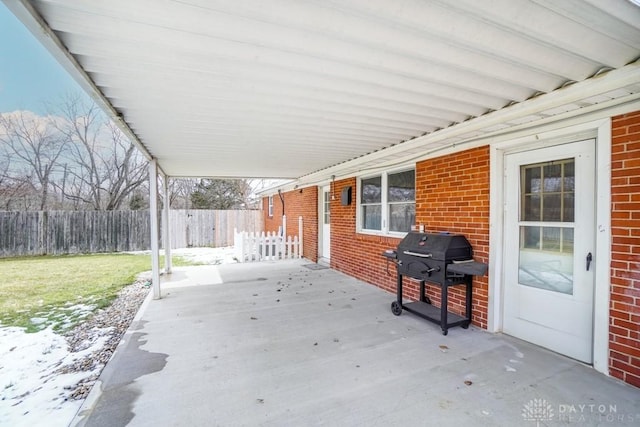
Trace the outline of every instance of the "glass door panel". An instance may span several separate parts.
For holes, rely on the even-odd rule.
[[[573,274],[574,200],[575,173],[574,158],[556,161],[520,166],[521,183],[519,264],[518,280],[521,285],[572,295],[574,284]]]

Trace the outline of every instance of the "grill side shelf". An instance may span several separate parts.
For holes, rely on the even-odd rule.
[[[481,263],[476,261],[470,260],[471,261],[458,262],[454,262],[447,265],[447,273],[461,274],[468,275],[477,276],[481,276],[485,275],[488,269],[487,264]]]

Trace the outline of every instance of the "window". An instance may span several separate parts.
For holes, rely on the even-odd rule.
[[[415,170],[412,170],[382,174],[377,176],[364,178],[360,180],[359,215],[358,229],[364,231],[370,231],[386,233],[403,232],[408,232],[415,223]]]
[[[271,217],[273,216],[273,196],[269,196],[268,199],[268,216]]]
[[[326,224],[330,224],[330,192],[328,191],[324,191],[323,196],[323,223]]]
[[[382,200],[382,176],[372,178],[364,179],[363,178],[361,188],[361,203],[362,221],[361,225],[363,229],[376,230],[381,230]]]
[[[389,231],[396,232],[406,232],[410,231],[412,225],[415,224],[415,170],[407,171],[388,175],[388,194],[387,198],[388,208],[388,217]]]
[[[523,228],[523,248],[536,250],[573,253],[573,234],[575,186],[575,159],[567,159],[549,163],[521,166],[521,221],[530,223]],[[561,224],[543,224],[548,222]]]

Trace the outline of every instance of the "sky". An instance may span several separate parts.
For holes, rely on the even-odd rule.
[[[45,115],[47,111],[46,104],[59,102],[66,94],[84,94],[80,87],[52,56],[36,39],[26,27],[0,1],[0,113],[21,110],[28,110],[41,115]]]

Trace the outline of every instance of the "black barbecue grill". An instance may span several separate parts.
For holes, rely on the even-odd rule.
[[[487,265],[473,260],[471,246],[467,239],[462,235],[446,233],[429,233],[409,232],[398,245],[397,250],[388,250],[383,253],[387,260],[395,263],[397,271],[397,300],[392,303],[392,312],[396,315],[400,315],[403,309],[418,315],[433,322],[440,324],[443,334],[447,335],[449,327],[460,326],[467,329],[471,321],[472,281],[473,275],[486,275]],[[448,311],[448,286],[462,285],[466,287],[466,308],[464,317]],[[403,276],[407,276],[420,281],[420,292],[419,301],[403,303]],[[425,294],[425,282],[439,286],[441,290],[441,308],[432,307],[430,300]]]

